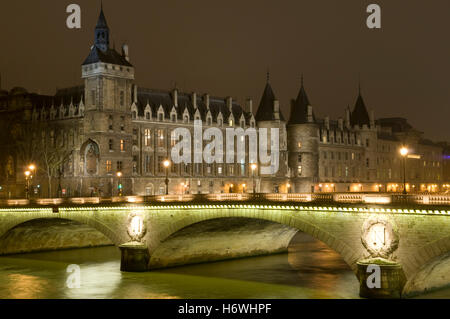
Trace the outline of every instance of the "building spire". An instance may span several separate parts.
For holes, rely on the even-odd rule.
[[[99,16],[96,27],[95,28],[95,46],[99,49],[104,52],[108,50],[109,48],[109,38],[110,34],[106,19],[103,10],[103,2],[101,2],[101,8]]]
[[[268,67],[267,72],[267,83],[270,83],[270,71]]]

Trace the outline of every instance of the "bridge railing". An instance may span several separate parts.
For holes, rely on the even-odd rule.
[[[239,202],[252,201],[259,202],[263,201],[272,202],[325,203],[364,204],[407,204],[432,205],[441,206],[450,205],[450,194],[410,194],[406,195],[382,193],[330,193],[274,194],[229,193],[223,193],[221,194],[200,194],[170,195],[142,196],[129,196],[106,198],[93,197],[73,198],[35,199],[28,200],[22,199],[0,200],[0,207],[31,206],[29,205],[40,206],[79,205],[96,204],[135,203],[155,203],[190,202],[194,201],[199,202]]]

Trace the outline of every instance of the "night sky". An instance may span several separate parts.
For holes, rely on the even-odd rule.
[[[267,69],[270,69],[270,81],[277,97],[281,102],[285,117],[289,116],[289,101],[297,96],[302,72],[310,100],[319,116],[329,115],[334,119],[344,115],[345,106],[355,104],[358,88],[358,79],[361,78],[363,96],[369,109],[374,109],[376,117],[406,117],[413,126],[424,132],[427,138],[450,141],[450,80],[450,0],[410,0],[383,1],[379,0],[283,0],[278,1],[256,0],[191,0],[135,1],[104,0],[104,10],[117,50],[124,41],[129,44],[131,61],[136,69],[136,83],[142,87],[170,90],[176,82],[182,91],[206,93],[216,96],[232,96],[242,102],[250,96],[257,107],[264,88]],[[81,64],[87,56],[93,41],[93,30],[99,13],[100,1],[74,0],[67,1],[57,0],[2,0],[0,12],[1,47],[0,71],[3,79],[2,87],[8,89],[18,86],[43,94],[54,94],[56,89],[81,84]],[[366,26],[366,8],[369,3],[378,3],[382,9],[382,30],[369,30]],[[66,6],[72,3],[78,3],[82,9],[82,30],[69,30],[66,26]]]

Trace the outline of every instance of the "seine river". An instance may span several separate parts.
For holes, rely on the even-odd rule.
[[[309,236],[297,235],[295,243],[290,246],[289,253],[276,255],[188,266],[145,273],[120,273],[120,254],[117,248],[109,247],[29,254],[0,257],[0,299],[59,299],[64,298],[91,299],[96,298],[143,299],[188,298],[186,299],[221,298],[239,299],[244,298],[293,298],[297,299],[322,298],[358,298],[358,282],[355,276],[338,255],[320,242],[313,240]],[[66,284],[67,276],[67,267],[73,263],[81,267],[81,287],[77,289],[69,289]],[[443,290],[427,297],[450,298],[450,290]]]

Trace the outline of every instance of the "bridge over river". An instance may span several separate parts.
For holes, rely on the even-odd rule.
[[[407,196],[383,194],[255,194],[216,194],[212,195],[177,195],[142,197],[54,199],[20,200],[8,200],[1,202],[0,217],[0,236],[19,225],[35,219],[60,219],[71,220],[91,226],[103,234],[122,251],[122,271],[149,271],[155,262],[153,256],[158,247],[172,235],[192,225],[212,220],[235,218],[258,219],[280,224],[305,233],[321,241],[341,255],[343,259],[360,279],[362,296],[387,297],[400,295],[404,286],[418,271],[436,258],[450,252],[450,197],[446,195],[415,195]],[[382,271],[382,288],[374,292],[367,289],[367,278],[371,273],[367,269],[369,265],[378,265]]]

